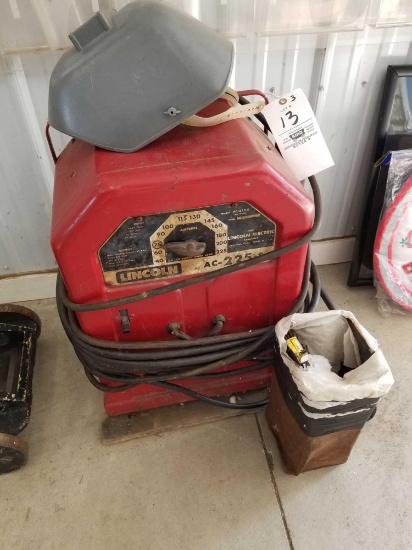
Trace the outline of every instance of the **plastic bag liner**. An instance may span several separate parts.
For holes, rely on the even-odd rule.
[[[386,394],[393,384],[393,377],[389,366],[376,340],[357,320],[351,312],[342,310],[324,312],[292,315],[281,320],[276,326],[276,333],[279,343],[282,360],[287,365],[300,392],[308,399],[314,402],[321,402],[317,408],[325,408],[324,402],[347,402],[355,399],[378,398]],[[310,354],[324,356],[332,365],[340,362],[352,369],[342,377],[331,371],[320,369],[309,368],[305,370],[298,366],[287,354],[287,345],[284,337],[290,329],[294,330],[303,344],[307,346]],[[354,336],[353,326],[358,334]]]
[[[276,326],[276,335],[278,340],[276,374],[283,397],[303,432],[313,437],[344,429],[361,428],[368,419],[374,414],[379,398],[387,393],[393,384],[393,377],[389,366],[377,342],[349,311],[335,310],[333,311],[293,315],[280,320]],[[305,370],[288,356],[285,335],[291,328],[295,331],[299,340],[309,351],[310,366]],[[348,371],[342,376],[337,373],[343,368]]]

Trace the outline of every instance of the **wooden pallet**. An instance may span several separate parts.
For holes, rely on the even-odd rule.
[[[230,409],[217,406],[196,400],[180,404],[130,414],[108,417],[102,422],[102,435],[103,443],[107,445],[127,441],[131,439],[160,434],[171,431],[212,422],[240,415],[253,413],[261,409]],[[240,395],[240,404],[265,399],[269,392],[265,389],[246,392]]]

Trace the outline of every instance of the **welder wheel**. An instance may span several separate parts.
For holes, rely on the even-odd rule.
[[[17,436],[3,433],[0,433],[0,474],[8,473],[18,469],[25,465],[27,461],[29,447],[27,442]]]
[[[36,326],[36,338],[39,338],[41,331],[41,321],[38,315],[33,311],[26,307],[14,304],[0,304],[0,322],[8,322],[12,321],[19,322],[23,323],[29,319],[35,322]]]

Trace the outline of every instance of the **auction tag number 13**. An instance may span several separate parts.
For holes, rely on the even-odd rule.
[[[262,112],[266,118],[280,151],[286,162],[298,180],[302,180],[334,165],[334,163],[309,102],[301,89],[298,89],[272,102],[265,107]]]
[[[284,116],[285,117],[281,116],[281,120],[284,129],[286,126],[284,121],[284,117],[287,119],[287,120],[292,121],[292,126],[294,126],[298,123],[299,119],[299,115],[295,114],[290,110],[288,110],[284,115]],[[292,94],[290,96],[290,102],[292,103],[296,100],[296,96]],[[288,107],[284,107],[281,111],[281,112],[285,111]],[[282,103],[286,103],[283,101],[287,98],[282,98]]]

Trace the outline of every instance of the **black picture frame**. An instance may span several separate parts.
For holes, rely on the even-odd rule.
[[[405,87],[405,82],[400,79],[412,78],[412,65],[404,65],[400,66],[388,66],[386,76],[378,119],[377,129],[374,140],[373,156],[370,163],[371,168],[369,174],[360,229],[357,236],[347,284],[351,287],[373,285],[373,252],[375,237],[377,232],[385,194],[389,166],[385,165],[375,169],[374,165],[387,151],[400,150],[412,148],[412,129],[406,129],[407,124],[402,120],[402,116],[406,117],[404,112],[405,106],[402,102],[401,90]]]

